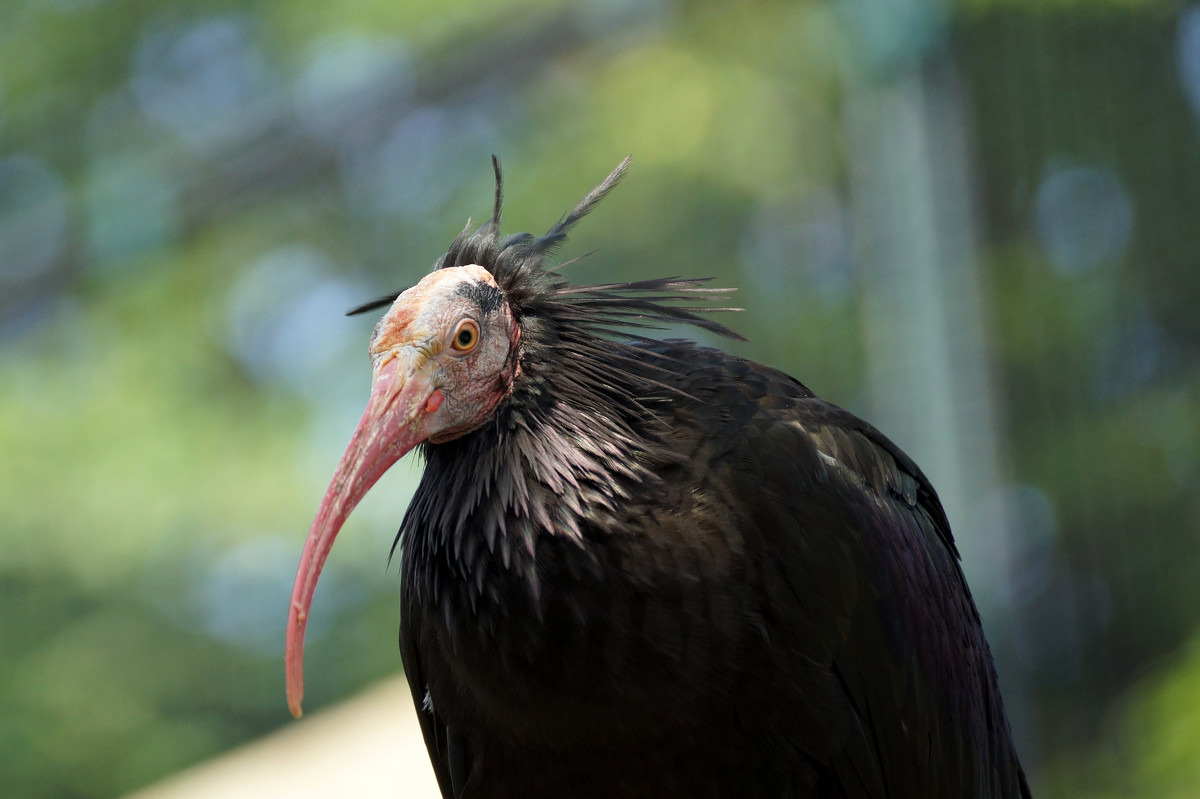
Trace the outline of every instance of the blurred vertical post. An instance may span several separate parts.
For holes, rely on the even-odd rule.
[[[1033,729],[1029,701],[1012,653],[1013,600],[1008,576],[1012,526],[999,497],[1005,470],[998,398],[992,386],[987,330],[990,307],[979,271],[971,163],[961,93],[951,58],[941,49],[945,38],[944,6],[928,0],[899,3],[871,2],[851,8],[849,0],[841,4],[852,56],[847,72],[845,121],[858,272],[861,276],[871,419],[919,463],[939,492],[963,557],[963,565],[1001,668],[1009,713],[1019,738],[1027,741]]]

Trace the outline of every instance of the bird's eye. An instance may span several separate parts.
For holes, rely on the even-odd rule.
[[[453,349],[462,352],[470,352],[476,345],[479,338],[479,329],[477,324],[471,319],[464,319],[459,324],[453,337],[451,345]]]

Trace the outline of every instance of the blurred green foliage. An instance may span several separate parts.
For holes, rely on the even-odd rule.
[[[994,374],[1007,485],[1025,520],[1012,541],[1012,608],[988,622],[1028,765],[1043,796],[1190,796],[1200,791],[1197,656],[1200,487],[1200,247],[1191,228],[1200,197],[1200,15],[1175,4],[1144,1],[1032,3],[652,2],[317,0],[15,0],[0,5],[0,783],[11,798],[117,796],[286,723],[281,652],[287,593],[304,532],[367,392],[369,318],[342,319],[343,308],[418,280],[467,218],[489,212],[492,151],[504,158],[507,230],[543,230],[627,153],[636,155],[630,179],[579,228],[563,257],[600,250],[570,270],[581,280],[620,280],[672,274],[714,276],[750,311],[727,320],[751,341],[731,348],[792,372],[832,401],[869,413],[868,363],[854,169],[860,164],[847,113],[864,88],[914,74],[932,95],[946,88],[929,75],[949,72],[967,135],[990,372]],[[310,627],[307,707],[319,708],[396,669],[397,582],[386,555],[420,466],[401,463],[360,506],[335,551]]]
[[[1065,754],[1049,770],[1046,781],[1048,794],[1085,799],[1114,799],[1118,797],[1151,796],[1166,799],[1183,799],[1194,796],[1200,781],[1200,688],[1200,642],[1193,640],[1171,663],[1165,664],[1115,704],[1104,726],[1102,742],[1098,745]]]

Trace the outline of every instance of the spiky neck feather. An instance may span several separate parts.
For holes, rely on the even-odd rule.
[[[494,216],[476,231],[463,230],[434,268],[479,264],[492,274],[521,330],[511,392],[484,426],[453,441],[423,445],[427,468],[396,540],[403,552],[406,582],[422,604],[443,602],[450,590],[477,615],[490,595],[520,585],[536,607],[539,592],[538,543],[548,537],[571,541],[585,551],[588,537],[618,529],[621,509],[637,494],[653,493],[658,471],[675,457],[662,435],[668,431],[654,408],[678,391],[672,378],[681,365],[645,346],[641,335],[623,343],[612,336],[684,322],[737,339],[732,331],[697,314],[715,309],[703,302],[724,295],[726,290],[704,288],[704,281],[668,278],[616,284],[574,285],[545,263],[571,227],[619,181],[629,163],[627,159],[542,237],[520,234],[501,238],[499,225],[502,193],[498,162]]]

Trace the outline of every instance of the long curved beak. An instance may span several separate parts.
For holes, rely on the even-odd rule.
[[[427,436],[424,410],[434,389],[427,370],[412,356],[396,355],[382,362],[376,369],[369,403],[331,480],[305,543],[292,591],[286,635],[286,685],[288,705],[293,716],[300,718],[303,692],[303,643],[307,618],[320,573],[337,535],[348,516],[365,494],[392,465]]]

